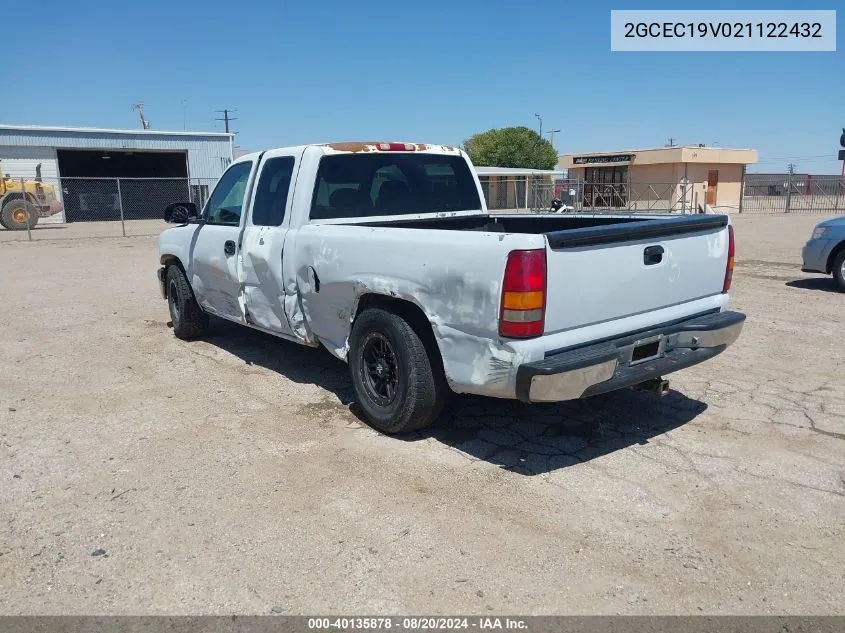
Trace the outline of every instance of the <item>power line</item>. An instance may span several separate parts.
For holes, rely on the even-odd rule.
[[[815,155],[797,156],[793,155],[777,156],[768,156],[764,159],[767,161],[771,161],[778,160],[776,161],[791,160],[799,160],[819,158],[834,158],[838,155],[834,154],[825,154],[823,155]]]

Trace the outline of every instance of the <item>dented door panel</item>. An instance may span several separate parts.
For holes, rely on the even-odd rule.
[[[290,333],[290,327],[285,315],[282,270],[282,253],[286,230],[275,227],[250,227],[244,230],[242,245],[243,298],[247,322],[269,330],[284,333]]]
[[[253,188],[248,220],[245,224],[241,240],[240,276],[242,283],[242,299],[247,323],[279,334],[297,336],[287,316],[286,288],[283,266],[285,243],[290,224],[290,212],[295,184],[303,148],[295,148],[283,150],[271,150],[262,154],[256,184]]]

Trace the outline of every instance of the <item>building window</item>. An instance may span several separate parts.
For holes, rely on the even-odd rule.
[[[588,208],[625,208],[628,204],[628,166],[613,166],[611,167],[589,167],[585,169],[585,178],[583,190],[583,207]]]
[[[628,177],[628,166],[614,166],[612,167],[589,167],[585,169],[585,182],[590,183],[602,184],[627,183]]]

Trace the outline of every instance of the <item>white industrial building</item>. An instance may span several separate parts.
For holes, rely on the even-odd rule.
[[[113,129],[11,125],[0,125],[0,170],[4,176],[27,179],[38,178],[45,184],[55,187],[64,211],[54,216],[53,221],[96,219],[113,219],[113,211],[119,204],[110,202],[98,210],[92,207],[96,192],[108,189],[110,198],[122,199],[125,208],[137,209],[136,216],[144,216],[142,194],[146,199],[193,196],[202,197],[233,159],[233,134],[139,129]],[[144,187],[124,187],[122,191],[113,186],[124,179],[134,184],[144,183]],[[160,209],[150,207],[149,216],[157,214]]]

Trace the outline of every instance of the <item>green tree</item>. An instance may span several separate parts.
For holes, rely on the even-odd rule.
[[[557,153],[548,141],[541,138],[537,132],[525,126],[493,129],[474,135],[464,142],[464,148],[475,165],[484,166],[543,169],[554,169],[558,161]]]

